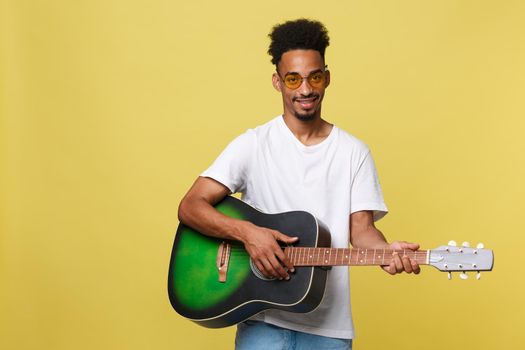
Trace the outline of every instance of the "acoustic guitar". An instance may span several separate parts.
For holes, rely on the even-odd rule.
[[[310,213],[303,211],[294,211],[275,214],[266,214],[233,197],[227,196],[214,207],[219,211],[230,217],[249,221],[259,226],[277,230],[287,235],[300,237],[296,245],[283,247],[284,252],[296,269],[288,281],[267,278],[257,268],[240,242],[223,240],[204,235],[183,224],[178,225],[170,261],[168,280],[168,295],[173,308],[181,315],[205,327],[218,328],[234,325],[266,309],[277,309],[301,313],[311,312],[319,305],[323,297],[327,276],[331,266],[344,265],[354,266],[389,265],[395,250],[383,249],[331,248],[331,237],[327,228]],[[491,271],[493,266],[493,252],[482,247],[471,248],[467,246],[458,247],[451,243],[432,250],[400,250],[396,252],[402,256],[406,255],[415,260],[421,265],[431,265],[442,271],[449,272],[460,271],[462,278],[466,278],[465,271],[477,271],[479,276],[480,271]]]

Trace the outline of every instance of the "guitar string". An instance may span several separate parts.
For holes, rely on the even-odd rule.
[[[328,249],[330,251],[329,255],[334,255],[341,251],[348,251],[348,255],[349,254],[357,253],[354,255],[369,253],[375,250],[378,254],[380,252],[385,255],[392,254],[395,252],[399,253],[404,253],[407,255],[414,255],[412,254],[421,255],[427,255],[429,251],[421,250],[416,251],[404,250],[389,250],[385,249],[383,252],[383,249],[367,249],[363,250],[355,248],[333,248],[311,247],[296,247],[294,248],[285,248],[284,253],[288,250],[298,252],[298,255],[305,255],[309,253],[315,254],[320,251]],[[232,252],[247,252],[243,247],[236,247],[234,246],[231,248]],[[307,251],[298,251],[301,249],[307,249]],[[359,251],[363,251],[366,253],[359,253]],[[449,253],[453,254],[454,252]]]
[[[307,265],[311,263],[322,265],[326,262],[327,265],[346,265],[350,264],[359,265],[384,265],[375,262],[376,258],[384,260],[385,257],[391,259],[393,252],[404,253],[408,256],[413,258],[421,263],[425,263],[427,259],[428,251],[422,250],[414,251],[410,251],[386,249],[369,249],[347,248],[308,247],[288,247],[288,249],[292,248],[287,255],[289,259],[295,251],[297,253],[293,259],[296,265],[306,264]],[[232,246],[232,255],[240,256],[241,255],[246,256],[246,251],[240,246]],[[380,254],[374,254],[374,256],[366,257],[362,262],[358,255],[374,251]],[[338,263],[337,253],[340,251],[347,251],[347,256],[345,257],[341,256],[340,260]],[[320,258],[319,253],[327,249],[329,250],[328,257],[323,255],[323,259]],[[317,257],[313,256],[317,253]]]
[[[426,251],[415,251],[391,250],[385,250],[383,253],[383,249],[376,249],[375,251],[379,253],[380,252],[384,255],[392,255],[394,251],[399,254],[404,253],[408,256],[417,255],[425,256],[429,253]],[[328,248],[330,251],[329,256],[336,255],[341,251],[348,251],[348,255],[358,256],[359,254],[363,255],[365,253],[359,253],[360,249],[352,248]],[[304,247],[310,251],[303,252],[298,252],[297,256],[306,256],[308,253],[315,254],[327,248],[322,248]],[[241,247],[232,247],[231,252],[236,252],[247,253],[245,249]],[[373,249],[369,249],[364,251],[369,253],[375,250]],[[300,250],[296,248],[291,251],[296,252]],[[288,250],[284,250],[285,253]],[[289,253],[290,255],[293,253]]]

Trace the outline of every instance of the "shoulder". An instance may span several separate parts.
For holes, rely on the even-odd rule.
[[[279,127],[280,120],[281,116],[279,116],[272,119],[267,122],[252,129],[247,130],[253,133],[253,137],[261,139],[266,137],[271,133],[275,132]]]
[[[246,147],[253,146],[257,143],[257,139],[261,137],[265,132],[267,123],[253,128],[248,128],[245,132],[237,136],[231,143],[237,145]]]
[[[275,118],[261,125],[248,129],[243,133],[236,137],[231,143],[241,146],[247,147],[251,147],[255,146],[262,141],[268,138],[278,130],[279,126],[279,122],[278,118]]]
[[[356,155],[366,156],[370,152],[368,146],[361,140],[342,129],[341,129],[334,125],[338,132],[339,136],[339,144],[346,152],[350,152]]]
[[[268,137],[268,135],[275,131],[278,127],[278,118],[275,118],[261,125],[248,129],[243,133],[239,135],[230,142],[230,147],[240,148],[244,150],[248,150],[251,149],[257,145],[258,141],[263,140]]]

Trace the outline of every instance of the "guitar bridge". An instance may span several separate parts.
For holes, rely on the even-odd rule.
[[[231,253],[231,245],[223,241],[219,246],[216,261],[216,265],[218,270],[219,278],[218,277],[219,282],[224,283],[226,282],[227,276],[228,266]]]

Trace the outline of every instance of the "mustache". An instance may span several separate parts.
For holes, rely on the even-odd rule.
[[[303,99],[315,98],[319,98],[319,94],[315,93],[311,93],[307,95],[302,95],[298,97],[294,97],[293,96],[292,101],[296,102],[295,101]]]

